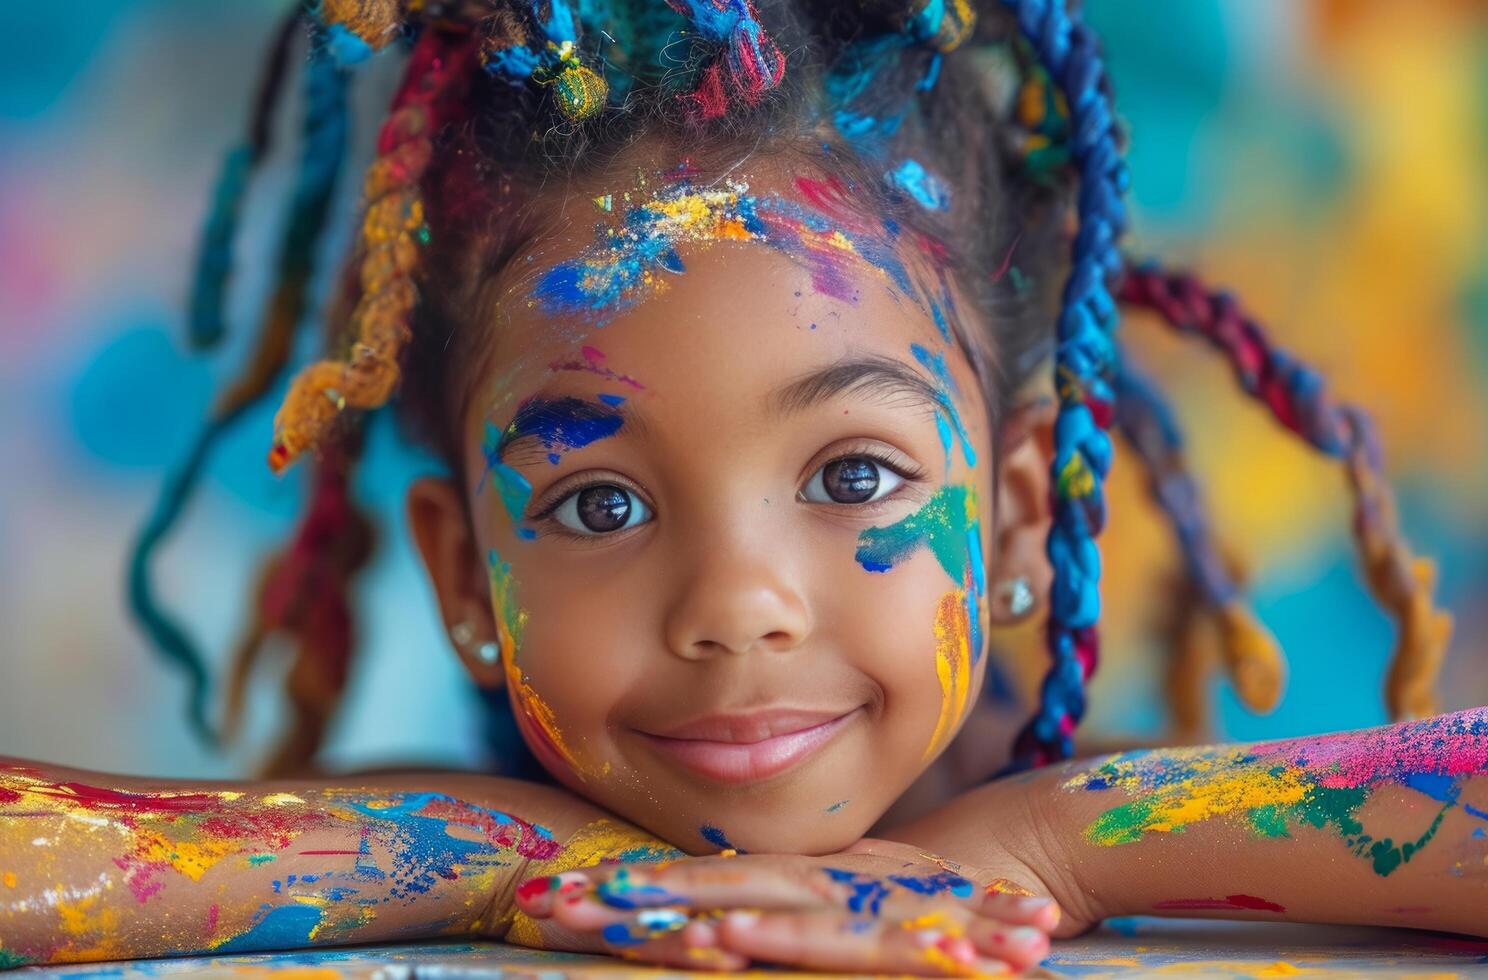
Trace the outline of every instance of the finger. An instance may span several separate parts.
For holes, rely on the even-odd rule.
[[[1009,925],[1030,926],[1046,933],[1052,932],[1057,926],[1062,916],[1060,908],[1051,898],[988,892],[978,905],[978,912],[982,915]]]
[[[719,927],[720,948],[754,959],[804,969],[846,972],[898,973],[931,976],[1007,973],[1008,963],[981,954],[968,936],[959,910],[944,910],[901,922],[845,915],[839,912],[774,912],[734,911],[724,916]]]
[[[966,934],[980,955],[1007,962],[1012,968],[1019,971],[1026,970],[1038,964],[1048,955],[1050,947],[1049,937],[1046,932],[1032,926],[1020,926],[1006,928],[997,923],[984,921],[973,921],[967,927]]]
[[[678,906],[699,909],[744,907],[786,909],[829,907],[840,904],[838,893],[816,868],[805,863],[781,865],[779,858],[754,862],[747,858],[701,859],[658,868],[620,868],[593,888],[597,899],[616,908],[627,909],[661,906]]]
[[[593,887],[592,878],[580,872],[572,871],[554,875],[530,878],[520,883],[516,890],[515,900],[519,909],[533,918],[545,918],[552,914],[553,907],[560,900],[576,893],[587,892]]]
[[[649,926],[641,920],[658,912],[669,912],[673,910],[645,910],[637,914],[634,922],[613,925],[603,930],[608,952],[626,959],[692,970],[733,971],[742,970],[750,964],[748,957],[719,948],[716,928],[710,923],[688,920],[684,914],[679,928],[668,918],[652,918]]]

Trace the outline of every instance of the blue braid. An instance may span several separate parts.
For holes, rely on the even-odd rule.
[[[1017,737],[1012,766],[1019,770],[1069,757],[1073,752],[1073,733],[1086,709],[1085,685],[1097,662],[1100,560],[1096,542],[1106,518],[1103,484],[1111,462],[1112,446],[1106,431],[1114,415],[1113,379],[1120,359],[1113,340],[1119,317],[1112,293],[1123,267],[1117,245],[1128,221],[1122,198],[1128,181],[1110,101],[1109,85],[1094,33],[1065,8],[1064,0],[1003,0],[1067,101],[1071,117],[1071,158],[1079,177],[1078,230],[1073,244],[1071,274],[1065,286],[1057,325],[1056,376],[1059,401],[1052,472],[1055,506],[1046,550],[1054,571],[1047,631],[1052,663],[1043,683],[1038,711]]]
[[[603,77],[583,64],[578,54],[581,20],[566,0],[547,0],[547,13],[544,17],[542,0],[527,0],[526,5],[541,36],[533,43],[520,43],[512,38],[493,38],[495,43],[484,48],[481,58],[486,70],[515,84],[536,83],[553,85],[556,103],[566,117],[576,120],[587,118],[604,108],[608,99],[608,87]]]
[[[301,20],[301,12],[296,8],[281,24],[265,65],[248,133],[242,143],[229,150],[225,157],[200,238],[197,261],[188,303],[188,337],[193,347],[204,349],[214,346],[225,332],[223,311],[241,205],[253,172],[267,154],[290,46]]]
[[[209,674],[202,654],[181,625],[164,612],[156,596],[150,566],[157,549],[174,527],[202,475],[213,444],[271,388],[287,361],[290,335],[302,317],[306,292],[313,270],[314,251],[324,229],[347,141],[346,77],[330,49],[318,36],[304,74],[305,121],[300,171],[278,261],[279,281],[267,315],[267,323],[247,377],[224,393],[179,469],[167,479],[155,508],[132,548],[128,564],[127,589],[130,607],[153,642],[158,653],[184,671],[189,684],[188,717],[194,733],[209,746],[219,741],[208,719]]]

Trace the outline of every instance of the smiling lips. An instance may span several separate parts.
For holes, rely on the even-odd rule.
[[[844,712],[824,711],[774,710],[742,715],[718,715],[705,717],[662,733],[638,732],[647,743],[677,763],[703,777],[720,782],[740,784],[765,780],[798,764],[824,746],[863,709],[854,708]]]

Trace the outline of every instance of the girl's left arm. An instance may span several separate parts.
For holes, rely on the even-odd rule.
[[[999,780],[966,793],[930,816],[882,834],[984,867],[1004,866],[1013,854],[1040,876],[1068,914],[1068,933],[1109,915],[1144,914],[1304,921],[1413,927],[1488,936],[1488,707],[1356,732],[1251,744],[1146,750],[1069,763]]]

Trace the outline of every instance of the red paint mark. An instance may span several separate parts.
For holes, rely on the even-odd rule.
[[[0,788],[0,804],[18,802],[21,798],[21,794],[16,791]]]
[[[583,361],[550,362],[549,369],[555,371],[581,371],[595,374],[628,386],[635,390],[645,390],[645,386],[633,377],[616,372],[605,365],[606,355],[595,347],[585,345],[581,350]]]
[[[224,802],[219,795],[211,793],[185,793],[166,795],[109,790],[80,783],[70,782],[29,790],[32,794],[67,800],[90,810],[121,810],[139,813],[190,813],[220,808]]]
[[[304,850],[297,852],[297,855],[361,855],[361,850]]]
[[[1236,894],[1218,898],[1203,898],[1168,900],[1154,904],[1154,910],[1246,910],[1285,913],[1284,906],[1258,897],[1241,894]]]
[[[999,267],[991,276],[991,281],[995,283],[1001,279],[1007,272],[1011,265],[1013,255],[1015,250],[1021,239],[1022,232],[1020,231],[1009,248]]]
[[[517,898],[525,902],[529,902],[535,898],[552,890],[553,876],[528,879],[517,888]]]

